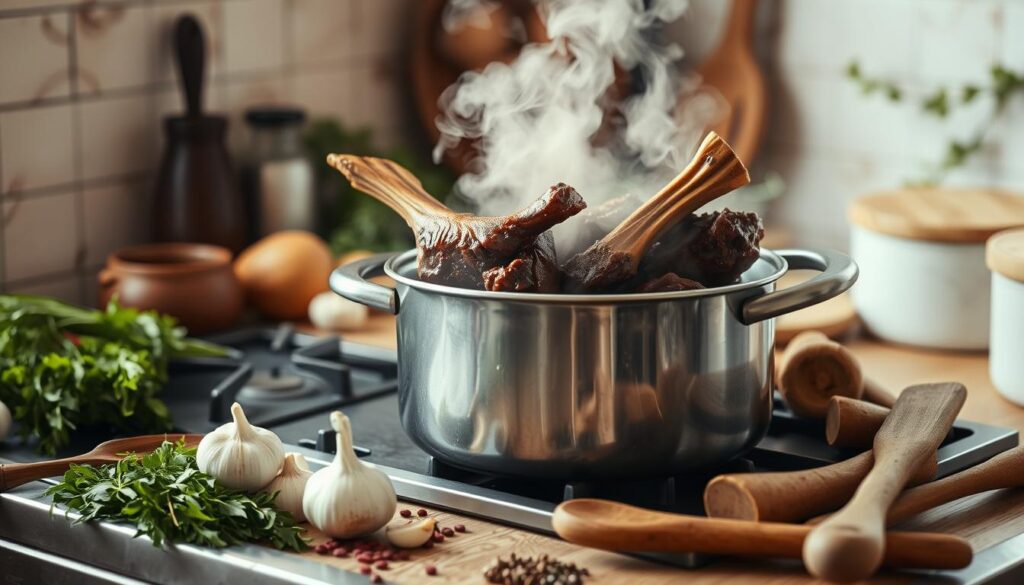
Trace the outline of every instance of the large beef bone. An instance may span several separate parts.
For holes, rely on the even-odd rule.
[[[711,517],[758,521],[801,522],[818,515],[835,511],[850,499],[863,479],[871,470],[874,459],[870,450],[834,464],[801,471],[724,474],[716,477],[705,487],[704,504],[706,514]],[[911,483],[925,483],[935,476],[937,465],[934,457],[924,462],[915,474]]]
[[[806,331],[793,338],[779,357],[777,379],[779,390],[791,410],[797,415],[809,418],[825,418],[829,407],[829,401],[834,396],[843,396],[856,399],[862,399],[890,408],[896,400],[894,396],[874,383],[864,378],[859,362],[846,348],[817,331]]]
[[[666,230],[711,201],[750,182],[748,171],[726,142],[714,132],[709,132],[689,164],[667,185],[637,209],[609,233],[582,252],[569,259],[563,267],[569,290],[592,291],[609,287],[631,278],[637,273],[640,260],[656,238]]]
[[[994,456],[982,463],[935,481],[904,491],[888,510],[886,522],[889,526],[896,525],[930,509],[973,495],[993,490],[1024,487],[1024,444]],[[829,516],[821,516],[807,522],[811,524],[819,524]]]
[[[425,191],[417,178],[405,168],[390,160],[352,155],[330,154],[326,161],[343,174],[355,188],[375,198],[399,214],[415,234],[418,248],[418,272],[422,279],[478,288],[483,288],[482,272],[510,259],[534,243],[545,231],[586,208],[585,203],[575,190],[564,184],[557,184],[531,205],[516,213],[505,216],[480,216],[452,211]],[[456,282],[448,282],[445,275],[463,272],[466,278]]]
[[[642,509],[612,501],[593,499],[576,499],[559,504],[552,516],[552,525],[557,534],[568,542],[606,550],[626,552],[654,551],[663,552],[716,554],[753,557],[775,557],[798,558],[811,526],[708,518]],[[950,569],[962,568],[970,564],[973,555],[969,543],[958,536],[926,533],[891,532],[886,535],[885,564],[892,567]]]
[[[958,383],[913,385],[902,392],[875,438],[873,446],[874,465],[849,502],[835,514],[813,528],[804,541],[803,550],[804,563],[812,574],[823,579],[839,582],[852,582],[867,578],[877,570],[884,558],[886,517],[889,509],[918,467],[927,460],[934,457],[937,449],[951,427],[966,398],[966,388]]]

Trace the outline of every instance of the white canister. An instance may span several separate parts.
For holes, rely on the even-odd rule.
[[[985,242],[994,233],[1012,227],[1024,225],[1024,198],[1004,191],[959,189],[903,189],[876,193],[858,198],[850,205],[851,237],[851,254],[860,268],[860,278],[851,295],[861,320],[878,337],[895,342],[925,347],[965,350],[984,350],[989,346],[990,278],[985,262]]]
[[[987,243],[986,261],[991,271],[991,307],[990,376],[995,387],[1006,398],[1019,405],[1024,406],[1024,310],[1024,229],[1013,229],[996,234]]]

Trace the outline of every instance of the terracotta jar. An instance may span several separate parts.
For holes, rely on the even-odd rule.
[[[123,306],[154,310],[174,316],[194,335],[228,328],[238,320],[243,309],[244,297],[232,267],[232,255],[228,249],[212,245],[183,243],[160,243],[123,248],[110,255],[106,267],[99,273],[99,299],[104,306],[115,294]]]

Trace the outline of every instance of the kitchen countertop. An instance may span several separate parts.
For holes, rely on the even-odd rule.
[[[594,575],[593,583],[662,583],[685,578],[690,585],[733,583],[746,581],[781,585],[816,582],[795,562],[723,561],[695,570],[671,568],[621,555],[579,547],[550,537],[451,514],[441,514],[447,524],[462,522],[475,532],[440,558],[428,561],[437,564],[443,577],[429,582],[462,582],[472,576],[475,580],[497,555],[512,552],[528,555],[547,553],[589,568]],[[845,342],[861,362],[866,375],[893,391],[918,383],[955,380],[964,383],[968,390],[968,397],[960,416],[965,419],[1024,430],[1024,409],[1011,404],[996,393],[989,379],[987,354],[927,350],[893,345],[863,336]],[[975,562],[967,571],[976,571],[1006,553],[1010,545],[985,553],[990,547],[1016,537],[1016,556],[1024,556],[1024,490],[1004,490],[966,498],[923,514],[902,528],[949,532],[965,537],[975,549]],[[366,331],[345,335],[351,341],[394,348],[394,320],[375,315]],[[420,563],[404,563],[386,575],[389,583],[420,583],[423,575]],[[880,573],[871,583],[913,583],[921,574]],[[317,556],[311,553],[312,558],[352,570],[356,562]]]
[[[132,528],[110,524],[73,527],[85,540],[71,537],[54,542],[42,525],[67,522],[62,515],[49,516],[43,482],[34,482],[12,492],[12,496],[32,503],[15,515],[0,506],[0,533],[17,534],[21,544],[0,539],[0,565],[42,555],[81,556],[80,546],[95,551],[82,558],[107,559],[97,564],[110,570],[141,563],[166,575],[151,574],[154,579],[171,581],[234,582],[242,568],[252,583],[308,582],[365,583],[366,578],[356,573],[359,565],[352,559],[341,559],[309,552],[300,555],[249,545],[219,551],[188,546],[165,552],[150,546],[126,547]],[[387,583],[483,583],[481,575],[497,556],[547,554],[589,569],[594,577],[586,583],[639,585],[683,581],[697,585],[744,582],[795,584],[817,582],[805,573],[799,561],[720,560],[697,570],[679,569],[623,555],[576,546],[548,536],[443,511],[433,511],[445,526],[463,523],[470,530],[428,550],[415,551],[413,561],[394,563],[388,570],[378,571]],[[982,494],[933,510],[916,519],[905,528],[951,532],[962,536],[972,543],[976,554],[972,567],[955,573],[880,573],[871,583],[912,583],[929,576],[942,583],[979,582],[1010,560],[1024,559],[1024,489]],[[958,379],[968,387],[969,393],[962,418],[1024,430],[1024,411],[997,396],[988,379],[986,354],[927,351],[884,344],[875,340],[859,338],[847,342],[871,378],[893,390],[915,383]],[[395,343],[394,320],[376,314],[364,331],[344,335],[349,341],[393,348]],[[108,576],[103,582],[136,583],[135,579]],[[434,564],[440,573],[434,577],[424,575],[425,564]],[[189,563],[191,558],[217,558],[219,563]],[[86,576],[94,569],[79,562],[78,575]],[[322,457],[321,453],[307,452],[307,457]],[[420,506],[401,502],[399,508]],[[49,562],[61,566],[60,556]],[[313,533],[315,543],[325,538]],[[127,572],[150,575],[152,571]]]

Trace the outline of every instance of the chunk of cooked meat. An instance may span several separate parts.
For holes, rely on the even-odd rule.
[[[637,293],[668,292],[703,289],[705,288],[701,283],[693,280],[681,277],[674,273],[668,273],[657,278],[650,280],[636,288]]]
[[[328,162],[346,176],[354,187],[380,200],[402,216],[415,234],[418,252],[418,277],[425,281],[467,288],[482,289],[486,287],[483,273],[494,268],[506,266],[507,277],[491,276],[495,286],[500,286],[526,271],[546,277],[532,281],[538,286],[550,286],[550,270],[543,269],[545,262],[555,264],[554,250],[535,246],[539,237],[552,227],[587,207],[581,196],[570,186],[560,183],[553,186],[533,204],[514,214],[492,217],[454,212],[426,193],[421,184],[409,171],[389,160],[347,155],[329,155]],[[527,287],[528,278],[515,278],[518,286]],[[517,259],[522,261],[511,266]]]
[[[523,249],[507,264],[497,266],[483,272],[484,288],[490,291],[550,293],[558,293],[560,286],[560,273],[556,258],[554,240],[550,232],[545,232],[539,236],[533,244]]]
[[[670,272],[685,278],[698,281],[707,286],[718,286],[735,282],[759,257],[759,245],[764,233],[762,221],[755,213],[726,210],[691,216],[670,229],[657,240],[641,263],[640,274],[648,280]]]

